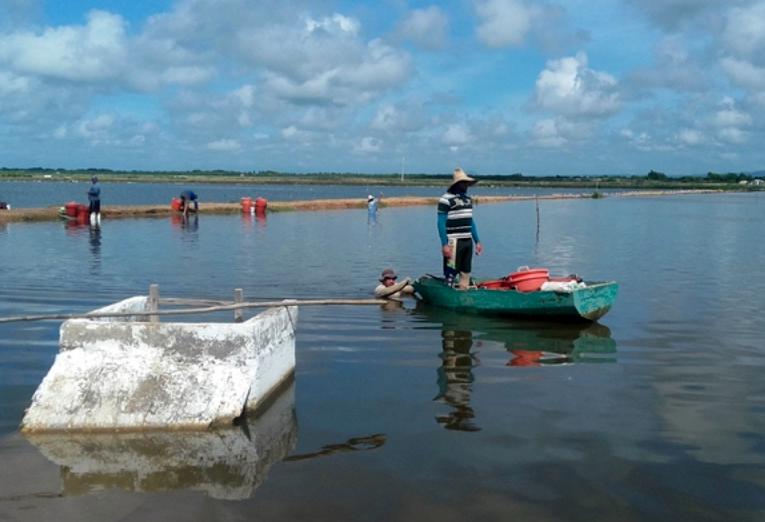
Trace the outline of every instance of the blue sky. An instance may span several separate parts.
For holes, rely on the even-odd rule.
[[[765,111],[765,0],[566,0],[543,2],[524,0],[462,0],[434,3],[399,0],[355,1],[231,0],[80,1],[0,0],[0,166],[169,170],[204,169],[369,172],[398,172],[403,162],[406,172],[447,173],[458,165],[475,174],[583,175],[644,174],[653,168],[674,175],[765,169],[762,122]]]

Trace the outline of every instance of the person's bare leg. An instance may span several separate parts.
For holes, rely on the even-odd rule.
[[[467,290],[469,285],[470,277],[470,273],[460,272],[459,279],[459,284],[458,288],[461,290]]]

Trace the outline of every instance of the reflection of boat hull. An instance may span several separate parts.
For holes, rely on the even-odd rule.
[[[545,318],[597,320],[609,311],[616,297],[618,290],[618,284],[614,282],[588,283],[587,287],[569,292],[546,291],[528,292],[520,292],[513,290],[499,290],[475,288],[463,291],[445,285],[441,279],[425,276],[414,282],[415,291],[427,304],[459,311],[490,315]]]
[[[459,312],[432,307],[420,302],[415,310],[418,315],[422,315],[430,322],[441,323],[444,332],[470,332],[473,341],[490,341],[500,343],[517,358],[518,363],[525,361],[544,362],[574,362],[595,361],[602,362],[614,359],[610,356],[616,352],[616,344],[608,327],[602,324],[578,321],[556,322],[523,319],[503,320],[493,317],[463,314]]]
[[[256,419],[247,419],[246,430],[235,427],[216,431],[192,432],[175,431],[165,432],[74,434],[32,434],[26,436],[48,459],[61,467],[62,493],[67,496],[84,494],[108,488],[116,488],[130,491],[151,492],[184,489],[199,490],[214,498],[234,500],[249,498],[264,479],[272,464],[281,460],[296,446],[297,426],[294,404],[294,384],[290,383]]]

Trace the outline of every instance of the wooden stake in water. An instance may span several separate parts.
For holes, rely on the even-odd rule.
[[[159,284],[150,284],[149,291],[149,295],[148,299],[147,304],[148,311],[157,312],[159,308]],[[159,315],[152,315],[148,318],[150,322],[159,322]]]
[[[237,287],[234,291],[234,303],[240,303],[244,302],[243,293],[243,289]],[[234,309],[234,322],[243,322],[243,312],[241,308]]]
[[[539,196],[535,195],[536,213],[536,243],[539,243],[540,229],[540,214],[538,197]]]

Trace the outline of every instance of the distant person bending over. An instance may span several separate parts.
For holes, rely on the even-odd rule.
[[[182,211],[184,216],[188,216],[190,204],[193,202],[195,212],[199,211],[198,210],[198,196],[194,192],[190,190],[185,190],[180,195]]]
[[[377,298],[396,299],[403,297],[405,295],[410,295],[414,293],[414,287],[410,284],[411,280],[407,276],[404,281],[397,283],[397,275],[393,269],[388,268],[383,271],[379,280],[380,284],[375,288],[374,293]]]
[[[89,201],[89,218],[91,225],[94,225],[100,223],[100,194],[101,190],[98,182],[98,178],[94,176],[90,179],[92,183],[87,193]]]
[[[468,187],[474,185],[477,181],[466,174],[460,167],[453,171],[453,181],[445,194],[439,199],[438,208],[438,230],[442,249],[444,277],[449,285],[453,284],[455,276],[459,273],[459,289],[466,290],[469,286],[472,263],[473,243],[475,242],[475,255],[481,255],[483,248],[479,238],[473,216],[472,199],[467,194]]]

